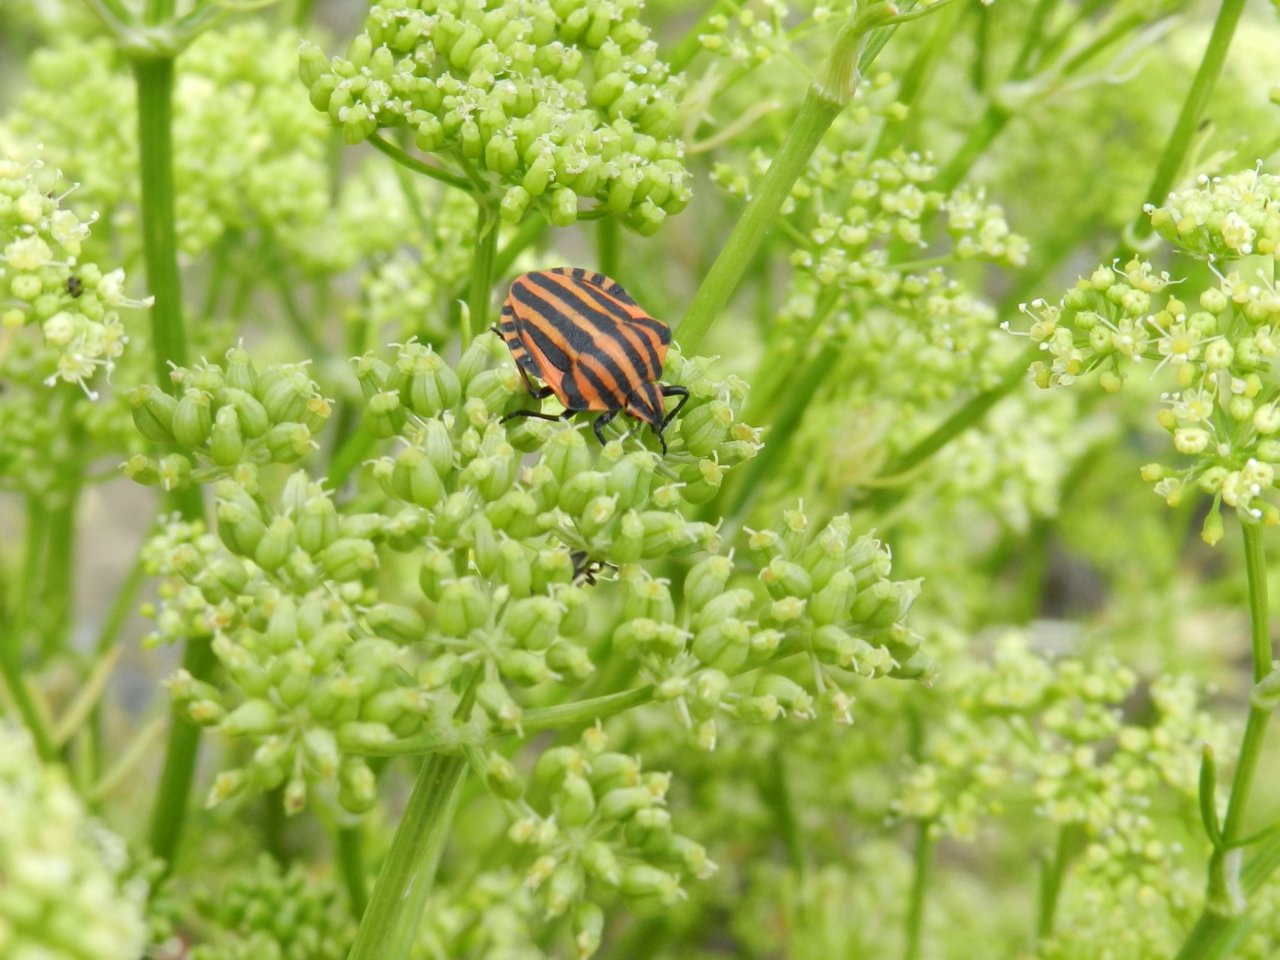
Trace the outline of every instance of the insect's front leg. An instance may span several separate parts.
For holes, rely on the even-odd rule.
[[[677,405],[664,418],[661,425],[663,429],[671,422],[687,402],[690,395],[689,390],[686,386],[677,385],[661,384],[661,393],[663,397],[678,396],[681,398]]]
[[[619,409],[614,410],[603,413],[593,422],[593,429],[602,447],[607,444],[606,438],[604,437],[603,428],[617,416]]]

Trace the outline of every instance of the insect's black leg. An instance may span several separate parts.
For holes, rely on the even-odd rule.
[[[516,367],[520,373],[526,387],[531,396],[535,399],[541,400],[553,394],[553,389],[549,386],[538,388],[534,386],[527,373],[521,365],[517,362]]]
[[[496,335],[503,337],[501,330],[497,324],[494,324],[490,326],[489,330]]]
[[[550,414],[539,411],[525,410],[519,410],[508,414],[501,418],[500,422],[504,423],[512,419],[519,417],[532,417],[552,421],[566,420],[575,414],[581,411],[573,410],[566,410],[559,414]]]
[[[688,388],[680,385],[675,385],[661,384],[661,393],[664,397],[677,396],[681,397],[679,403],[664,418],[662,422],[663,429],[676,416],[688,400],[690,395]]]
[[[602,414],[593,422],[594,431],[598,439],[603,447],[607,442],[602,431],[604,426],[614,419],[620,411],[616,409]]]

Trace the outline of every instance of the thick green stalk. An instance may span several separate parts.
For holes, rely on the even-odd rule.
[[[1066,870],[1078,847],[1081,829],[1079,824],[1068,823],[1061,827],[1053,856],[1045,865],[1040,889],[1037,925],[1037,936],[1042,939],[1051,935],[1054,929],[1057,911]]]
[[[362,918],[348,960],[401,960],[408,956],[428,899],[438,863],[456,809],[466,762],[460,754],[434,754],[424,760],[408,803]]]
[[[930,831],[931,823],[927,820],[920,820],[917,824],[914,857],[913,879],[906,921],[906,935],[903,955],[905,960],[919,960],[928,887],[933,860],[934,840]]]
[[[884,3],[849,21],[838,33],[829,59],[815,80],[768,171],[755,192],[693,298],[678,328],[682,348],[689,354],[695,351],[738,287],[778,217],[781,207],[828,129],[850,101],[861,78],[858,62],[870,30],[890,20],[897,10]]]
[[[615,278],[618,271],[620,256],[620,224],[616,217],[603,217],[597,224],[597,265],[599,272]]]
[[[159,386],[173,391],[169,362],[181,365],[187,363],[187,345],[182,313],[182,289],[177,260],[172,135],[172,104],[174,65],[172,58],[143,59],[133,62],[137,93],[143,241],[148,287],[155,300],[151,313],[153,362]],[[185,820],[201,731],[175,709],[172,715],[170,734],[150,828],[151,851],[171,866]],[[208,642],[188,641],[182,665],[198,679],[208,678],[215,660]],[[194,518],[204,514],[200,491],[193,487],[174,499],[183,516]],[[146,13],[149,23],[157,24],[173,14],[173,0],[149,0]]]
[[[27,684],[24,674],[20,646],[21,632],[18,624],[13,618],[0,621],[0,674],[3,678],[4,684],[31,736],[39,757],[47,762],[57,758],[57,751],[44,714]]]
[[[1223,0],[1208,43],[1171,135],[1157,164],[1146,195],[1146,202],[1152,204],[1163,203],[1182,172],[1187,156],[1195,141],[1194,133],[1222,69],[1244,6],[1244,0]],[[1136,217],[1125,237],[1127,243],[1139,243],[1150,234],[1152,229],[1149,217],[1143,212]]]
[[[1215,851],[1210,860],[1208,889],[1202,914],[1179,953],[1178,960],[1213,960],[1226,956],[1246,930],[1249,921],[1246,911],[1245,897],[1255,883],[1260,883],[1258,868],[1243,869],[1243,851],[1237,847],[1245,835],[1244,823],[1271,710],[1251,703],[1222,828],[1223,847]],[[1272,671],[1268,586],[1262,526],[1242,523],[1251,629],[1252,676],[1255,684],[1266,678]],[[1271,848],[1265,848],[1256,859],[1261,860]],[[1274,857],[1268,866],[1274,870]]]

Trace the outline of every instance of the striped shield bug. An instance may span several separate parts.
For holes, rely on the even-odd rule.
[[[603,427],[622,412],[651,426],[666,454],[665,428],[689,399],[687,387],[659,383],[672,332],[666,324],[648,315],[615,280],[580,268],[561,267],[523,274],[514,280],[501,312],[501,326],[493,328],[505,341],[532,396],[538,400],[554,394],[565,409],[561,414],[547,414],[537,410],[519,410],[502,419],[527,416],[556,421],[587,411],[600,413],[593,423],[595,435],[604,445]],[[682,398],[668,414],[664,408],[664,398],[674,396]],[[539,378],[546,385],[537,389],[529,376]]]

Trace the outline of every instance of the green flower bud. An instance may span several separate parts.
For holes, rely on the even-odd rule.
[[[614,530],[609,552],[611,559],[620,564],[633,563],[641,559],[644,554],[644,523],[639,513],[634,510],[629,510],[620,517]]]
[[[144,437],[155,442],[170,443],[174,442],[173,421],[178,404],[176,399],[153,385],[142,385],[131,391],[130,398],[133,420],[139,431]]]
[[[253,699],[246,701],[229,713],[219,726],[220,732],[227,736],[245,736],[260,737],[275,732],[279,727],[279,719],[275,707],[268,701],[261,699]]]
[[[692,651],[701,662],[724,671],[733,672],[742,667],[749,659],[751,633],[749,627],[740,620],[729,618],[717,623],[713,623],[698,631],[693,640]]]
[[[749,723],[770,723],[776,720],[782,713],[781,705],[774,696],[765,694],[746,697],[736,703],[736,715],[743,721]]]
[[[435,508],[446,495],[446,489],[424,450],[418,447],[405,447],[396,458],[391,478],[392,489],[397,497],[429,510]]]
[[[338,538],[321,552],[317,558],[326,573],[334,580],[345,581],[357,579],[378,568],[378,558],[375,546],[370,541],[351,538]]]
[[[893,582],[881,579],[858,594],[850,612],[851,619],[875,627],[883,627],[902,620],[920,591],[920,581],[905,581]]]
[[[377,784],[376,777],[366,761],[360,757],[348,757],[343,760],[339,773],[339,785],[338,798],[341,805],[348,811],[358,814],[369,812],[377,803]]]
[[[584,825],[594,816],[596,804],[595,796],[591,786],[585,778],[576,774],[569,774],[562,779],[553,799],[556,805],[558,821],[568,827],[579,827]]]
[[[529,190],[522,185],[516,185],[507,189],[503,196],[499,206],[499,214],[503,222],[510,224],[517,224],[522,220],[531,205],[533,197]]]
[[[187,389],[173,411],[172,424],[173,436],[177,443],[193,449],[202,446],[209,437],[213,424],[210,395],[200,390]]]
[[[442,584],[436,614],[436,627],[448,637],[466,638],[472,630],[481,628],[488,623],[491,612],[492,597],[475,577],[463,577]]]
[[[537,596],[514,600],[505,607],[501,623],[504,630],[518,645],[530,650],[544,650],[557,638],[562,614],[560,605],[549,597]]]
[[[729,404],[721,400],[716,400],[710,403],[699,405],[681,416],[679,422],[681,435],[689,453],[696,457],[702,458],[709,457],[719,444],[727,438],[729,429],[733,425],[734,413]]]
[[[303,650],[294,649],[286,652],[271,663],[268,673],[273,687],[282,703],[288,707],[296,707],[305,700],[311,689],[311,679],[314,667],[314,660]]]
[[[621,883],[622,877],[620,865],[612,848],[604,842],[599,840],[589,843],[583,850],[580,859],[587,872],[597,880],[611,887],[616,887]]]
[[[339,677],[328,681],[317,684],[308,700],[308,708],[313,718],[332,724],[352,721],[359,713],[361,690],[364,684],[350,677]]]
[[[727,675],[719,669],[705,669],[698,672],[693,678],[689,702],[690,710],[699,718],[707,718],[720,705],[730,688],[730,681]]]
[[[704,603],[694,619],[694,625],[699,628],[717,625],[727,619],[739,617],[748,611],[755,602],[755,598],[751,591],[744,588],[735,589],[719,592]]]
[[[771,697],[790,715],[802,718],[808,718],[816,715],[812,698],[804,688],[789,678],[776,673],[761,673],[757,679],[753,692],[758,696]]]
[[[313,495],[305,501],[295,523],[297,540],[300,547],[310,554],[317,554],[338,537],[340,530],[340,521],[332,500],[322,495]]]
[[[809,601],[808,610],[815,623],[820,626],[836,623],[849,619],[850,606],[857,595],[857,579],[849,570],[839,570],[832,576],[826,586],[815,592]]]
[[[516,648],[502,650],[498,657],[499,670],[503,677],[522,686],[532,686],[551,680],[551,672],[541,651],[533,651]]]
[[[558,502],[560,509],[575,517],[581,514],[589,501],[604,494],[607,479],[605,474],[589,470],[585,470],[564,479],[560,488]]]
[[[461,490],[447,496],[434,512],[432,531],[437,538],[443,542],[450,543],[461,537],[464,525],[474,512],[473,498],[469,491]]]
[[[265,443],[272,460],[277,463],[291,463],[310,453],[316,446],[310,431],[302,423],[281,423],[271,428],[266,435]]]
[[[396,741],[397,738],[391,728],[384,723],[376,722],[346,722],[337,730],[337,742],[342,750],[349,753],[360,753],[372,750],[376,751]]]
[[[564,187],[555,187],[551,192],[547,218],[552,225],[560,227],[567,227],[572,225],[577,221],[578,209],[577,195],[571,189]]]
[[[532,588],[534,592],[540,593],[548,591],[554,584],[568,584],[572,581],[574,573],[574,565],[568,551],[563,549],[545,548],[535,555],[532,572]]]
[[[230,406],[224,406],[219,408],[215,416],[210,438],[210,456],[214,463],[223,466],[230,466],[240,461],[244,452],[244,442],[236,409]]]
[[[418,669],[416,676],[417,681],[425,688],[429,690],[439,689],[449,685],[461,675],[465,665],[457,653],[447,652],[436,656],[432,659],[423,663]]]
[[[479,399],[487,411],[497,414],[505,411],[510,400],[522,391],[521,378],[514,366],[505,365],[497,368],[483,370],[476,374],[468,385],[466,394],[469,399]]]
[[[723,594],[733,569],[732,561],[727,557],[720,555],[713,555],[700,561],[690,568],[685,580],[684,591],[685,597],[691,607],[699,611],[714,599]]]
[[[516,800],[524,794],[524,782],[515,767],[507,758],[495,753],[490,753],[487,758],[484,773],[486,783],[494,793],[506,800]]]
[[[518,730],[522,717],[522,710],[511,697],[504,684],[494,678],[480,682],[476,689],[476,702],[480,707],[502,730]]]
[[[535,535],[538,512],[537,505],[532,496],[521,487],[509,490],[498,498],[486,504],[485,514],[495,528],[516,539],[524,539]]]
[[[645,577],[634,577],[627,581],[627,594],[624,601],[623,612],[624,619],[633,620],[646,618],[660,622],[670,623],[675,621],[675,609],[667,584],[663,581]]]
[[[585,649],[573,643],[557,640],[545,650],[545,659],[547,666],[560,675],[565,675],[575,680],[583,680],[595,671],[595,667]]]
[[[121,467],[124,474],[133,481],[142,485],[152,486],[161,482],[161,475],[158,462],[141,454],[134,454]]]
[[[599,818],[604,821],[622,822],[628,820],[640,810],[646,809],[654,804],[655,798],[646,786],[612,789],[599,798],[597,809]]]
[[[575,862],[567,861],[558,865],[554,870],[547,885],[546,904],[548,917],[559,916],[580,899],[583,893],[584,883],[582,870]]]
[[[407,413],[401,402],[399,393],[387,389],[373,394],[368,399],[365,411],[364,426],[375,437],[384,438],[396,435],[406,422]]]
[[[670,873],[643,863],[626,866],[620,888],[630,907],[638,912],[651,914],[673,907],[681,899],[681,892],[677,878]]]
[[[396,365],[403,377],[401,399],[405,406],[423,418],[435,417],[444,410],[457,406],[461,396],[461,385],[455,372],[427,345],[412,342],[402,347]]]
[[[248,501],[247,506],[238,501],[219,501],[217,509],[219,537],[232,552],[242,556],[254,556],[257,547],[266,531],[258,507],[245,495],[244,500]]]
[[[398,604],[380,603],[366,610],[365,616],[370,629],[377,635],[405,643],[414,643],[422,640],[428,632],[428,625],[424,617],[413,608]]]
[[[812,590],[812,582],[807,571],[801,565],[776,557],[759,573],[759,579],[764,583],[770,594],[776,598],[787,596],[803,598],[808,597]]]
[[[604,914],[600,907],[588,901],[584,901],[577,904],[574,910],[572,925],[574,951],[578,960],[587,960],[596,953],[602,942],[604,923]]]

